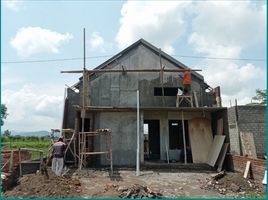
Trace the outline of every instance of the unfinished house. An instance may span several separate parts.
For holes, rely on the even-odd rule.
[[[195,164],[204,163],[221,166],[228,147],[229,137],[228,139],[227,109],[222,107],[220,101],[220,91],[219,87],[212,89],[205,81],[203,76],[196,71],[191,72],[192,79],[191,92],[188,96],[181,95],[177,97],[178,88],[183,89],[181,74],[188,67],[145,40],[141,39],[92,70],[88,70],[85,77],[89,82],[83,86],[83,77],[73,86],[67,89],[64,112],[63,129],[72,130],[76,133],[95,131],[99,129],[107,129],[111,131],[112,158],[114,166],[135,166],[137,149],[137,127],[139,127],[140,137],[139,144],[140,160],[141,164],[145,165],[149,163],[191,163]],[[87,151],[100,152],[98,156],[88,154],[87,162],[82,165],[108,165],[107,155],[101,153],[107,144],[105,139],[94,137],[84,140]],[[76,140],[74,145],[70,145],[73,153],[77,155],[72,158],[73,162],[79,162],[79,146],[81,142]],[[137,91],[139,91],[139,108],[137,109]],[[88,97],[82,94],[87,89]],[[137,120],[137,110],[139,111],[139,120]],[[84,100],[85,112],[82,111]],[[178,97],[178,106],[175,105]],[[84,116],[84,123],[81,122]],[[84,152],[80,149],[80,154]]]

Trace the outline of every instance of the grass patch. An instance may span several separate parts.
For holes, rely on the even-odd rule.
[[[2,149],[5,149],[5,147],[9,147],[13,150],[21,148],[29,148],[36,149],[40,150],[44,152],[43,156],[46,156],[48,153],[50,142],[50,140],[39,140],[31,141],[33,140],[28,141],[24,139],[24,140],[9,141],[7,142],[2,143]],[[38,159],[40,158],[40,154],[41,153],[32,151],[32,159]]]

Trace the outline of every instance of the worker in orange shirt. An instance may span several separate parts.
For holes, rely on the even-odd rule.
[[[187,68],[184,73],[183,80],[183,87],[184,85],[183,91],[183,95],[189,95],[191,91],[191,72],[189,68]]]

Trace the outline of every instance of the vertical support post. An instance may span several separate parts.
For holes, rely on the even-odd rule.
[[[12,172],[13,162],[13,154],[14,154],[13,150],[11,150],[10,155],[9,168],[9,172]]]
[[[19,158],[20,172],[20,176],[22,176],[22,171],[21,158],[21,151],[19,147]]]
[[[221,96],[220,90],[220,86],[218,86],[213,90],[215,90],[215,94],[216,98],[217,107],[222,107]]]
[[[166,150],[167,162],[169,165],[169,155],[167,143],[167,139],[165,139],[165,144]]]
[[[136,176],[139,176],[140,174],[140,124],[139,120],[140,122],[139,115],[139,90],[137,90],[137,148],[136,163]]]
[[[42,152],[38,152],[40,153],[40,163],[39,170],[41,173],[41,168],[43,160],[42,157],[43,159],[43,153]]]
[[[238,110],[237,99],[235,99],[235,121],[237,129],[238,134],[239,148],[239,155],[243,155],[243,150],[241,138],[240,134],[239,121]]]
[[[78,138],[78,167],[80,164],[80,155],[81,151],[80,146],[81,141],[80,138],[80,132],[77,132]]]
[[[77,157],[76,148],[76,140],[77,136],[76,131],[73,132],[74,138],[73,144],[74,152],[74,164],[75,166],[77,162],[77,158],[76,155]]]
[[[85,144],[84,134],[85,118],[85,92],[86,76],[86,55],[85,38],[85,27],[83,30],[83,49],[84,57],[83,76],[83,86],[82,107],[81,113],[82,121],[82,148],[81,148],[79,157],[80,157],[79,169],[82,169],[83,161],[83,153],[82,155],[84,148]]]
[[[110,163],[111,177],[113,174],[113,164],[112,149],[112,134],[110,131],[109,136],[109,144],[110,158]]]
[[[182,110],[181,112],[182,118],[182,123],[183,133],[183,137],[184,151],[184,163],[187,164],[187,158],[186,145],[185,130],[184,118],[184,114]]]
[[[74,125],[74,131],[75,137],[74,146],[75,156],[76,154],[75,159],[75,165],[77,166],[78,163],[77,162],[76,155],[77,157],[76,148],[76,142],[78,142],[78,160],[80,157],[79,158],[80,154],[80,145],[79,130],[80,130],[79,123],[79,115],[78,111],[76,111],[76,115]],[[78,161],[79,163],[79,160]]]

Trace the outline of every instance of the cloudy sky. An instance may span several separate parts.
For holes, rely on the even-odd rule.
[[[21,131],[48,130],[61,127],[63,107],[63,99],[65,84],[72,85],[78,80],[79,74],[60,74],[60,70],[82,69],[83,63],[82,29],[86,27],[87,63],[89,69],[97,66],[137,40],[143,38],[192,68],[200,68],[207,83],[213,87],[220,85],[224,106],[230,106],[230,100],[238,99],[238,104],[244,104],[249,103],[257,88],[266,89],[266,1],[170,1],[150,1],[146,2],[138,1],[104,1],[100,2],[74,1],[9,1],[1,1],[2,23],[2,61],[1,70],[2,102],[7,104],[9,114],[5,124],[2,129]],[[195,58],[186,56],[195,56]]]

